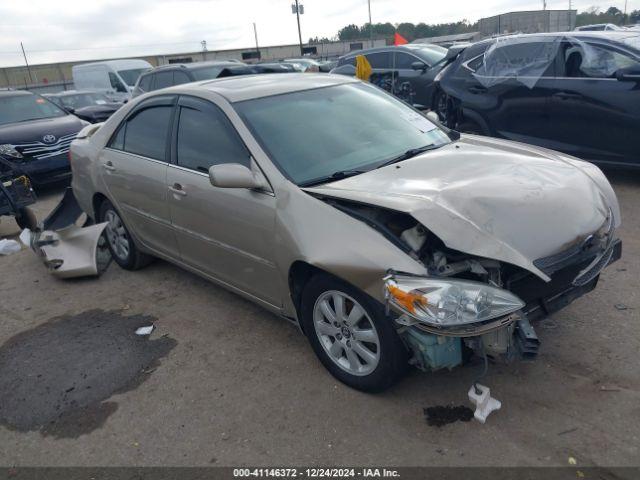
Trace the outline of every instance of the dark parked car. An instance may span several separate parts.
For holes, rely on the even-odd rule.
[[[45,97],[76,116],[91,123],[98,123],[106,120],[123,105],[123,103],[113,102],[105,93],[96,91],[81,91],[71,90],[53,94],[44,94]]]
[[[38,185],[64,179],[71,175],[68,157],[69,146],[82,128],[88,124],[39,95],[24,91],[0,91],[0,158],[13,169],[27,176],[34,184]]]
[[[576,32],[509,36],[479,42],[467,48],[445,67],[436,80],[437,88],[433,108],[447,126],[464,131],[509,139],[542,146],[603,164],[640,166],[640,32],[611,32]]]
[[[201,62],[182,64],[172,64],[155,68],[141,75],[138,79],[132,93],[132,98],[144,93],[172,86],[198,81],[238,75],[245,75],[255,73],[250,66],[243,63],[230,61],[209,61],[207,62]]]
[[[338,59],[337,67],[333,69],[331,73],[355,76],[356,57],[363,54],[370,63],[373,73],[369,81],[393,93],[404,100],[419,107],[427,107],[431,105],[434,89],[434,79],[444,65],[447,49],[436,45],[426,44],[406,44],[408,45],[381,47],[368,49],[352,52]]]

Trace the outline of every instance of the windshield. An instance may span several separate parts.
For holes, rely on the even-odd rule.
[[[15,96],[0,97],[0,124],[7,124],[26,121],[65,116],[67,113],[53,103],[37,95],[17,95]]]
[[[108,103],[109,101],[105,94],[98,93],[86,93],[82,94],[66,95],[58,97],[64,107],[76,109],[94,105],[102,105]]]
[[[374,86],[354,83],[238,102],[235,107],[261,144],[281,171],[296,184],[308,183],[313,180],[330,176],[335,172],[349,170],[370,170],[411,149],[432,145],[436,147],[450,142],[449,137],[420,113]]]
[[[119,70],[118,75],[123,79],[128,86],[134,86],[140,74],[150,69],[147,68],[137,68],[139,69]]]
[[[443,59],[444,59],[447,53],[448,49],[438,46],[435,45],[419,49],[420,55],[423,59],[427,60],[428,64],[433,66]]]

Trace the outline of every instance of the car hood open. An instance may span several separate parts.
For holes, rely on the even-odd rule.
[[[620,224],[619,207],[614,193],[601,171],[591,164],[544,149],[516,143],[476,136],[463,136],[461,140],[405,161],[342,180],[303,190],[315,194],[365,203],[408,213],[440,238],[447,247],[474,255],[500,260],[525,268],[548,282],[549,277],[532,264],[535,260],[563,251],[599,229],[612,213],[615,227]]]

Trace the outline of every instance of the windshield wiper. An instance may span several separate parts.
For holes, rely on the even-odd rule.
[[[346,178],[364,173],[364,170],[341,170],[332,173],[332,174],[324,177],[318,178],[304,182],[299,184],[300,187],[308,187]]]
[[[385,166],[400,162],[416,156],[426,151],[435,149],[440,147],[442,145],[431,144],[420,147],[410,149],[401,154],[386,161],[377,167],[375,168],[381,168]]]

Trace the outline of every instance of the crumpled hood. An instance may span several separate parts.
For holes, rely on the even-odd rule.
[[[605,222],[611,210],[616,228],[620,223],[619,207],[614,193],[601,171],[594,165],[545,149],[517,143],[475,136],[464,136],[459,141],[402,162],[342,180],[305,190],[313,193],[375,205],[408,213],[435,234],[450,248],[474,255],[501,260],[524,268],[549,281],[549,277],[533,265],[534,260],[560,252],[598,230]]]

